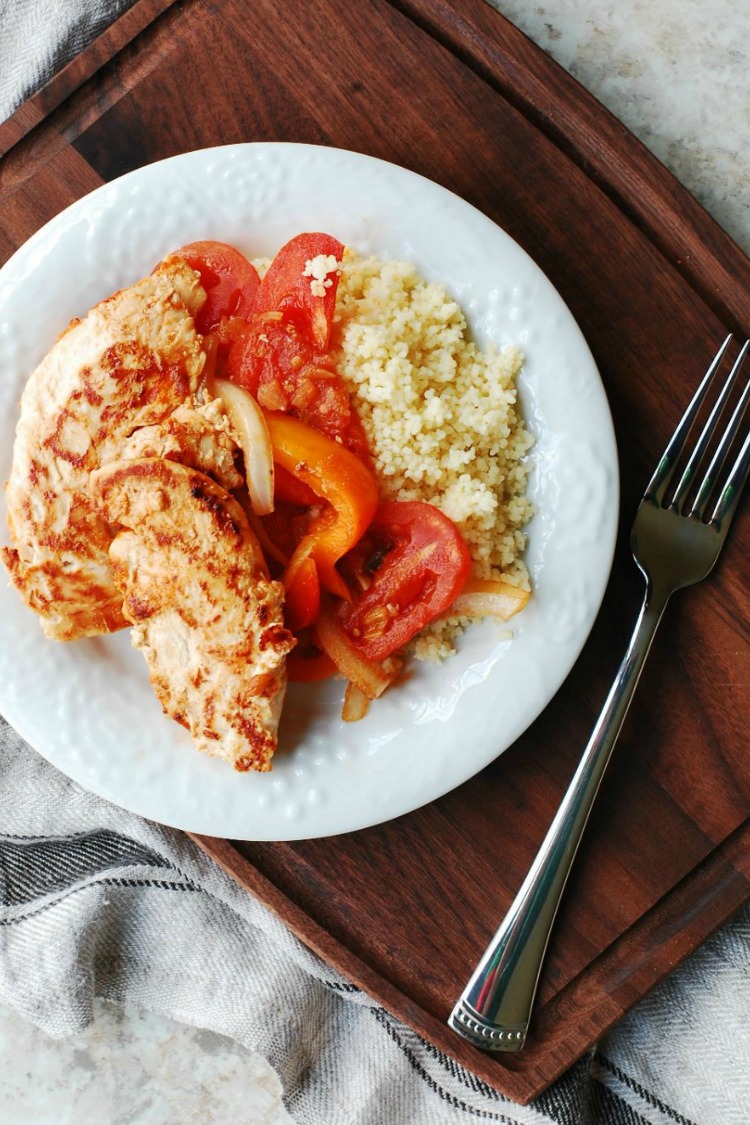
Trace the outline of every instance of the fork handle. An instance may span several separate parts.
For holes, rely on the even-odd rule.
[[[670,592],[649,587],[627,650],[581,761],[527,876],[509,910],[447,1020],[452,1029],[481,1048],[499,1051],[518,1051],[523,1049],[544,955],[565,884],[592,807]]]

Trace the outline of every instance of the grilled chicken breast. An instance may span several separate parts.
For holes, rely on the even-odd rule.
[[[219,485],[204,474],[174,461],[154,457],[113,462],[91,473],[90,485],[92,501],[106,524],[123,526],[109,548],[114,578],[124,597],[123,613],[133,623],[132,640],[148,662],[153,687],[167,714],[188,728],[197,746],[207,753],[230,761],[237,770],[270,770],[286,683],[285,658],[295,641],[282,624],[283,586],[269,579],[262,554],[240,505]]]
[[[89,473],[119,456],[124,440],[138,427],[159,423],[196,391],[205,361],[201,338],[196,332],[193,318],[206,299],[197,272],[175,258],[143,280],[97,304],[83,320],[71,324],[30,377],[22,397],[10,478],[6,486],[9,526],[14,548],[2,550],[2,558],[23,600],[41,615],[44,631],[50,637],[65,640],[114,631],[128,624],[122,613],[122,594],[114,583],[108,553],[112,535],[106,521],[92,506],[88,491]]]
[[[121,458],[136,459],[146,457],[162,457],[197,469],[211,477],[228,490],[240,489],[246,482],[234,463],[238,446],[231,434],[231,426],[220,400],[215,399],[203,404],[192,400],[180,406],[162,423],[137,429],[123,444]]]

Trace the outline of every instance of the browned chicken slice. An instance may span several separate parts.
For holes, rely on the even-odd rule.
[[[197,273],[184,263],[174,260],[136,284],[98,303],[83,320],[71,324],[30,377],[23,394],[7,494],[9,528],[14,547],[1,553],[16,588],[27,603],[41,615],[44,632],[63,641],[115,630],[128,624],[121,613],[122,597],[113,581],[108,552],[112,536],[106,522],[92,507],[87,489],[90,471],[119,456],[124,439],[137,427],[159,423],[196,391],[205,361],[201,338],[196,332],[193,318],[206,298]]]
[[[235,455],[239,448],[232,435],[231,426],[220,400],[215,399],[203,404],[192,400],[178,407],[169,417],[159,424],[138,429],[123,444],[121,455],[122,459],[134,459],[146,457],[160,457],[179,462],[207,474],[228,490],[240,489],[246,484],[243,476],[236,468]]]
[[[112,542],[110,553],[115,579],[124,596],[123,613],[133,623],[132,640],[147,660],[154,689],[167,714],[188,728],[200,750],[230,761],[237,770],[269,771],[277,739],[277,728],[286,685],[285,659],[294,642],[282,619],[283,586],[269,579],[262,554],[240,505],[220,486],[200,472],[168,459],[147,458],[111,463],[92,473],[90,487],[95,506],[109,524],[124,526]]]

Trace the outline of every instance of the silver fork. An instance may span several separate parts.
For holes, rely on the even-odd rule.
[[[643,604],[628,648],[581,761],[528,874],[510,908],[449,1017],[449,1026],[482,1049],[517,1052],[523,1048],[544,955],[564,887],[598,790],[662,614],[672,593],[704,579],[716,563],[750,471],[750,433],[730,468],[729,460],[750,396],[750,382],[742,392],[699,485],[699,471],[709,456],[711,443],[750,346],[750,340],[742,348],[673,490],[678,464],[688,452],[687,440],[730,344],[730,335],[720,348],[658,464],[637,511],[631,535],[632,554],[647,583]]]

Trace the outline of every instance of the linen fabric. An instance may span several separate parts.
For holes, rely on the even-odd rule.
[[[114,20],[133,4],[134,0],[23,0],[0,0],[0,123],[4,120],[27,98],[70,61]]]
[[[750,910],[744,911],[651,994],[585,1058],[528,1107],[517,1106],[417,1036],[309,951],[274,915],[225,874],[184,834],[141,819],[81,789],[32,750],[0,719],[0,1000],[55,1038],[79,1033],[92,1019],[95,997],[154,1011],[184,1023],[222,1033],[265,1056],[280,1076],[287,1110],[300,1125],[460,1125],[480,1121],[519,1125],[746,1125],[750,1091]]]

